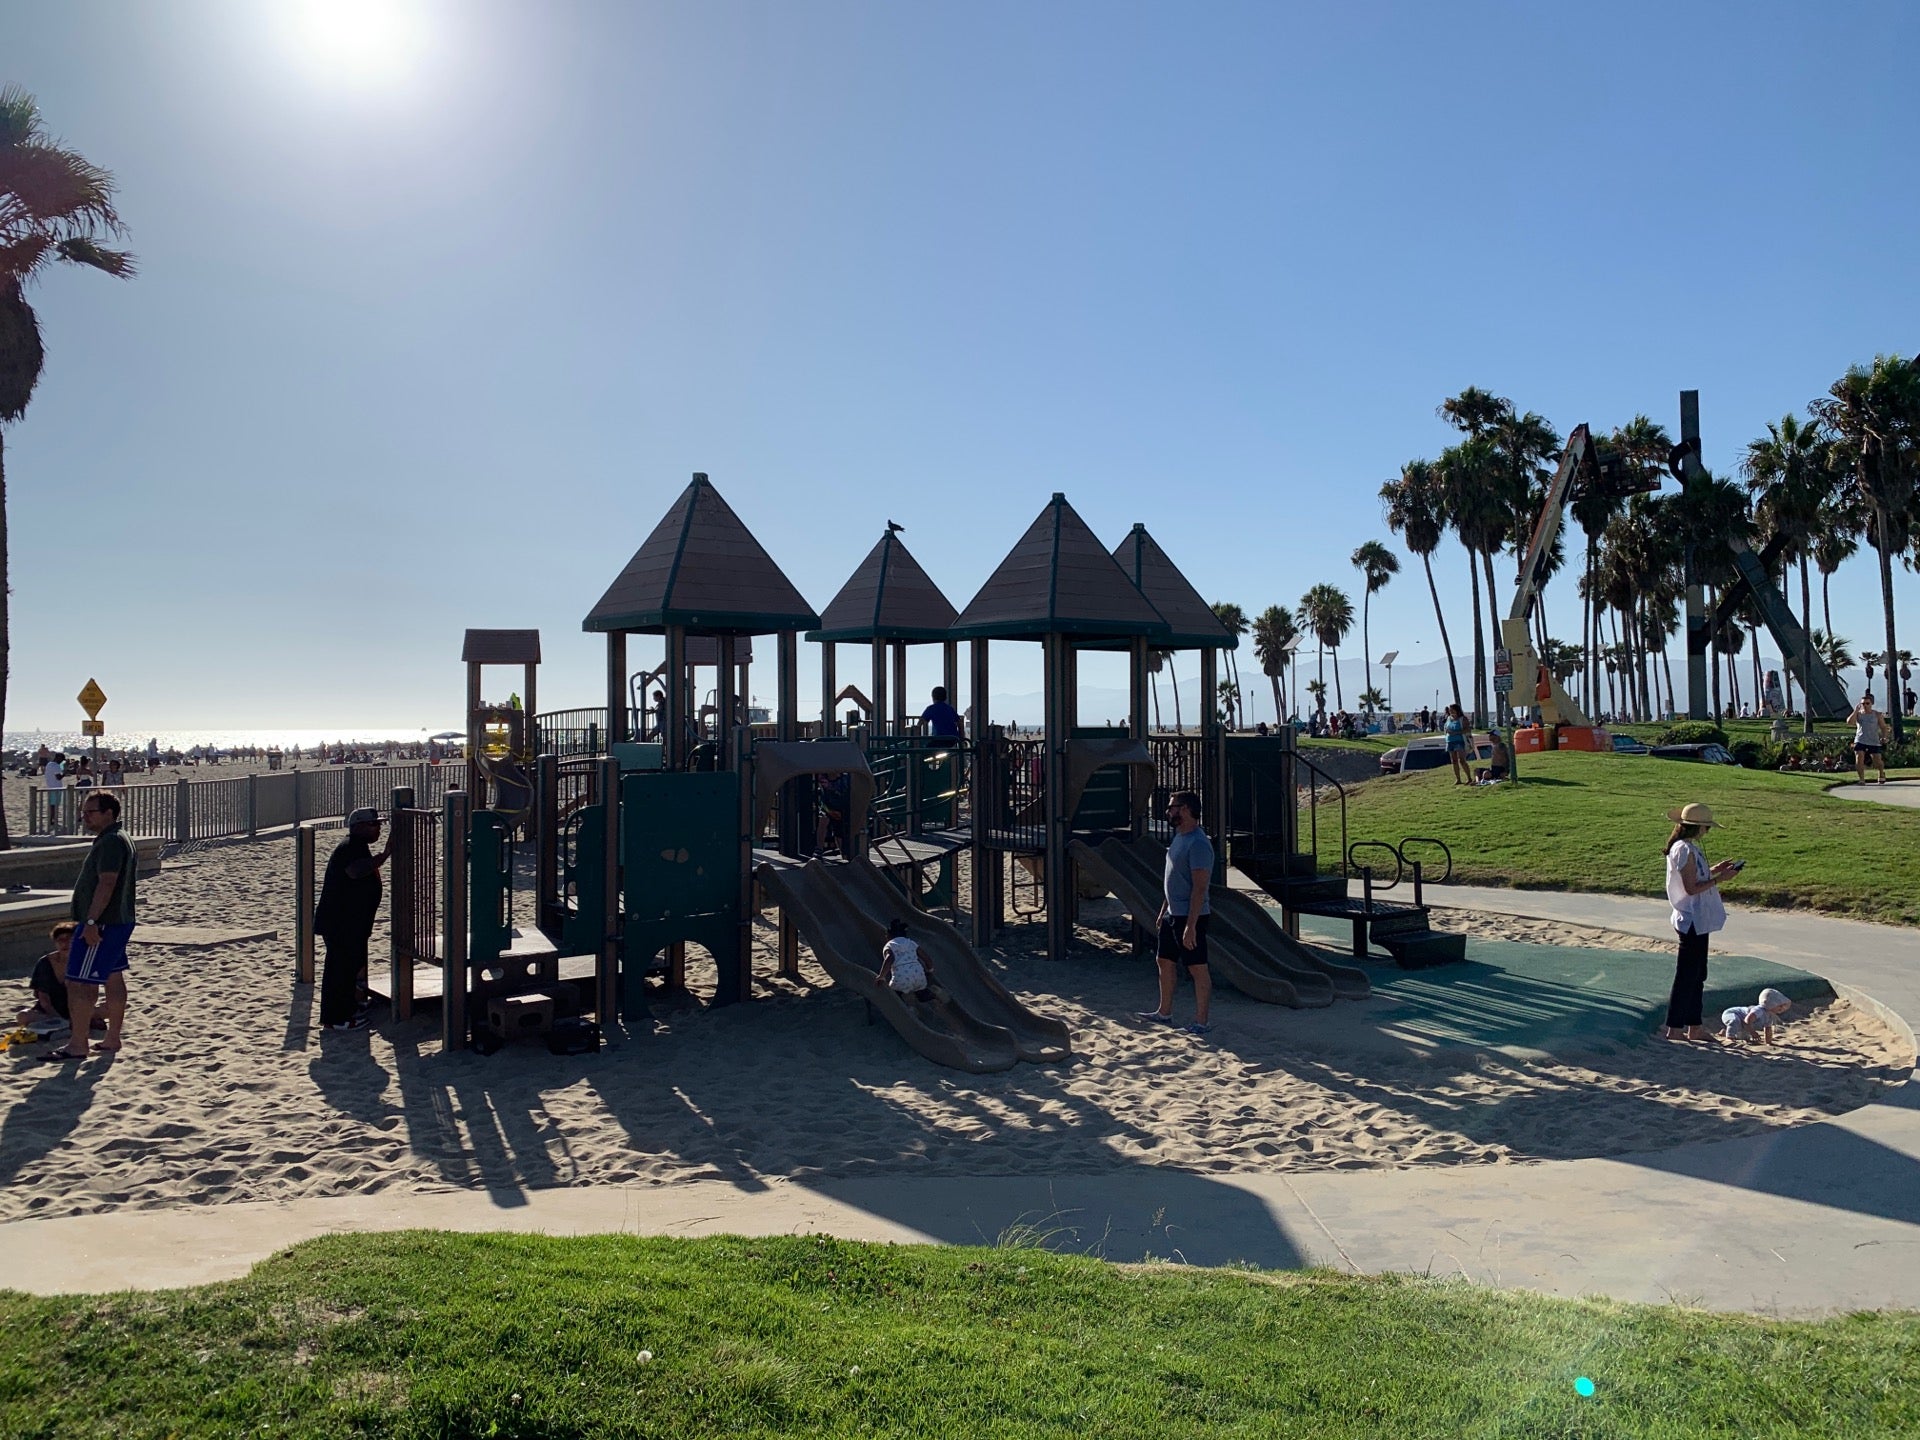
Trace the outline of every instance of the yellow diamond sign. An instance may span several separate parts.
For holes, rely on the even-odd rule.
[[[90,678],[77,697],[78,702],[87,713],[90,719],[97,719],[99,713],[107,701],[107,696],[94,679]]]

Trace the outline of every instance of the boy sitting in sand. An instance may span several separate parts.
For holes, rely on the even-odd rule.
[[[1769,1044],[1774,1043],[1774,1021],[1791,1007],[1791,1001],[1779,990],[1770,987],[1762,990],[1756,1005],[1730,1007],[1722,1012],[1722,1035],[1727,1040],[1741,1042],[1761,1040]]]
[[[74,922],[66,921],[54,925],[48,934],[56,947],[37,961],[29,981],[34,1002],[17,1012],[16,1025],[26,1026],[53,1021],[71,1023],[64,969],[70,944],[77,927]],[[91,1029],[104,1029],[106,1024],[103,1000],[92,1019]],[[49,1031],[59,1027],[48,1025]]]
[[[903,998],[929,1003],[940,998],[933,987],[930,966],[921,954],[917,943],[909,937],[907,924],[902,918],[890,922],[888,939],[883,948],[882,960],[877,973],[880,983],[889,987]]]

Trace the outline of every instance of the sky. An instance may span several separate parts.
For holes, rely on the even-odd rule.
[[[5,431],[13,595],[9,730],[71,727],[89,675],[107,691],[109,732],[257,726],[457,727],[464,627],[539,627],[544,707],[604,703],[603,644],[579,623],[696,469],[707,474],[815,607],[824,607],[889,521],[961,607],[1056,490],[1111,544],[1142,520],[1206,595],[1256,611],[1328,580],[1360,593],[1348,554],[1385,530],[1379,484],[1451,440],[1435,406],[1468,384],[1495,390],[1566,430],[1647,414],[1677,431],[1679,390],[1699,389],[1706,463],[1730,474],[1747,441],[1876,352],[1915,352],[1920,208],[1908,142],[1920,6],[1893,4],[1352,5],[418,3],[0,2],[0,78],[33,92],[54,132],[117,176],[138,278],[61,271],[34,290],[49,360],[27,417]],[[1441,656],[1427,585],[1412,560],[1372,604],[1371,646],[1416,667]],[[1870,649],[1879,630],[1876,574],[1864,558],[1834,580],[1835,629]],[[1456,644],[1469,644],[1466,557],[1449,541],[1434,563]],[[996,692],[1039,689],[1034,647],[996,647]],[[1341,658],[1350,697],[1362,656],[1357,633]],[[1897,573],[1903,624],[1920,581]],[[803,646],[803,710],[819,689]]]

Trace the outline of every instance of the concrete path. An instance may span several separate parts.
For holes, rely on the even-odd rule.
[[[1839,798],[1880,803],[1909,808],[1920,808],[1920,783],[1892,781],[1884,785],[1873,783],[1862,784],[1852,783],[1829,788],[1828,794]]]
[[[1884,1103],[1818,1125],[1647,1155],[1539,1164],[1297,1174],[1198,1174],[1145,1167],[1108,1175],[969,1179],[911,1178],[740,1186],[718,1182],[524,1191],[501,1200],[484,1192],[415,1193],[141,1211],[0,1225],[9,1285],[39,1293],[166,1287],[236,1276],[275,1249],[320,1233],[425,1227],[553,1233],[764,1234],[827,1232],[852,1238],[985,1244],[1030,1228],[1057,1245],[1130,1261],[1153,1257],[1199,1264],[1324,1265],[1358,1272],[1415,1271],[1558,1294],[1688,1303],[1765,1313],[1810,1314],[1878,1307],[1920,1307],[1920,1088],[1909,1084]],[[1809,967],[1892,1014],[1920,1015],[1920,933],[1790,913],[1734,911],[1726,947]],[[1666,936],[1664,901],[1434,886],[1431,900]]]

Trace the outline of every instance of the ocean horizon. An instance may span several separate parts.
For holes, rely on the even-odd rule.
[[[296,745],[304,752],[320,747],[424,743],[432,736],[458,727],[452,723],[435,728],[360,726],[283,728],[265,727],[199,727],[124,731],[101,737],[97,742],[103,752],[145,751],[149,738],[156,740],[162,752],[186,752],[198,746],[227,751],[247,747],[291,751]],[[0,748],[32,751],[42,745],[69,752],[84,751],[96,742],[75,730],[7,730]]]

